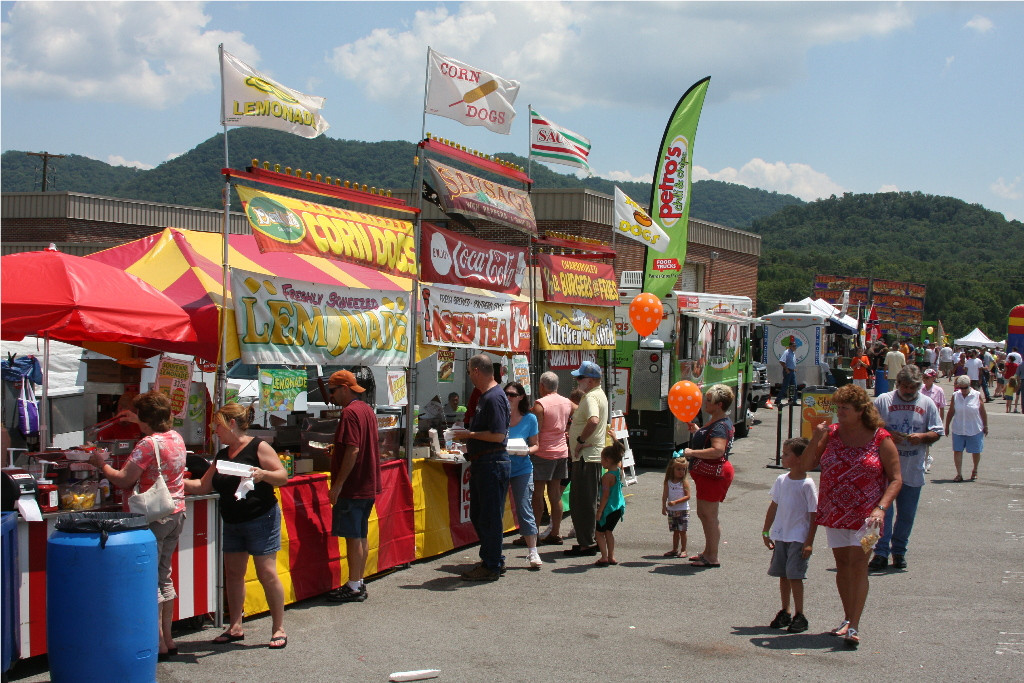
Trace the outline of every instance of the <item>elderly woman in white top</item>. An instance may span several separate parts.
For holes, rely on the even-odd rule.
[[[952,434],[954,454],[954,463],[956,470],[955,482],[963,482],[961,468],[964,449],[972,453],[973,460],[973,469],[969,480],[976,480],[984,439],[988,432],[988,421],[984,402],[979,391],[972,389],[970,380],[965,374],[956,378],[954,390],[945,419],[946,434]]]

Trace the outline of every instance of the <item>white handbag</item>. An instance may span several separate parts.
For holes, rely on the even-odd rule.
[[[174,512],[175,503],[162,475],[162,467],[160,459],[159,439],[153,438],[154,448],[158,472],[157,478],[153,485],[144,492],[140,493],[138,482],[135,484],[134,493],[128,500],[129,509],[132,513],[143,514],[150,523],[164,518]]]

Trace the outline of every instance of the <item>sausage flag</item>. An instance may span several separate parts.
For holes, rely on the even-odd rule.
[[[258,127],[280,130],[308,138],[317,137],[328,129],[329,125],[320,114],[325,102],[325,98],[301,93],[274,81],[221,48],[222,102],[221,124],[227,126]]]
[[[668,248],[663,255],[659,255],[648,248],[644,275],[643,291],[663,298],[671,292],[683,268],[686,252],[690,198],[692,153],[699,118],[710,80],[708,76],[692,86],[679,101],[666,127],[656,164],[651,199],[651,217],[656,225],[663,229],[670,239]]]
[[[559,126],[542,116],[531,107],[530,112],[531,121],[530,132],[530,156],[547,162],[579,167],[590,173],[588,158],[591,148],[590,140],[574,132]]]
[[[450,58],[428,48],[428,65],[425,104],[425,112],[456,120],[468,126],[483,126],[496,133],[509,134],[512,121],[515,115],[513,104],[519,92],[520,84]]]
[[[655,223],[644,209],[616,186],[614,194],[614,223],[617,228],[616,234],[639,241],[648,247],[663,254],[668,249],[670,241],[668,235]]]

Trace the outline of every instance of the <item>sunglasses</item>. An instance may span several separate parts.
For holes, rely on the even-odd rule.
[[[520,397],[523,395],[516,393],[518,392],[505,392],[507,397],[512,398]]]

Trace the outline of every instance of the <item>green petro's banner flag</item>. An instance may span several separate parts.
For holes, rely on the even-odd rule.
[[[686,253],[690,199],[692,155],[698,122],[710,79],[707,77],[693,85],[678,102],[665,130],[656,165],[652,190],[650,217],[662,228],[669,238],[668,248],[662,254],[648,248],[644,273],[643,291],[663,298],[671,292],[682,271]]]

